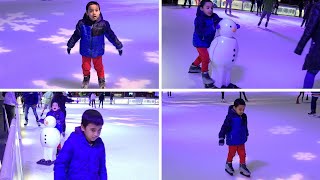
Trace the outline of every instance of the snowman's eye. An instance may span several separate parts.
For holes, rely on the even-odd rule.
[[[232,28],[232,26],[229,27]]]

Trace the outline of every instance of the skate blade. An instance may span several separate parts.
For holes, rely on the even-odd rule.
[[[242,175],[250,178],[251,176],[250,175],[246,175],[242,172],[239,173]]]
[[[201,70],[200,72],[194,71],[188,71],[188,73],[201,73]]]
[[[229,175],[233,176],[233,173],[230,173],[229,170],[228,172],[226,168],[225,170]]]

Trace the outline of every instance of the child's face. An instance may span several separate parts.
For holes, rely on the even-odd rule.
[[[58,111],[56,110],[60,109],[58,103],[54,102],[52,105],[51,109],[54,111]]]
[[[82,125],[81,124],[81,128],[85,135],[87,140],[90,142],[92,142],[96,140],[100,135],[102,129],[102,125],[97,126],[97,125],[90,123],[85,127]]]
[[[99,18],[100,14],[100,10],[98,5],[93,5],[95,4],[91,5],[90,5],[86,13],[92,21],[95,21]]]
[[[245,105],[237,105],[239,106],[235,107],[234,108],[237,114],[241,116],[244,112],[245,108]]]
[[[204,14],[208,15],[206,16],[211,16],[213,13],[213,3],[211,2],[206,2],[203,7],[200,7],[200,10],[204,12]]]

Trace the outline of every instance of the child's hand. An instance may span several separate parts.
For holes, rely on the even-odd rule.
[[[224,139],[219,139],[219,146],[223,146],[225,142],[224,143]]]
[[[118,50],[120,56],[121,56],[123,52],[120,48],[120,50]]]
[[[67,53],[70,54],[71,48],[67,48]]]

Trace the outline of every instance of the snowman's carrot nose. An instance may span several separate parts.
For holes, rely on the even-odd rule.
[[[233,32],[237,32],[235,31],[238,29],[234,28],[232,30]]]
[[[48,125],[48,121],[45,121],[45,125]]]

